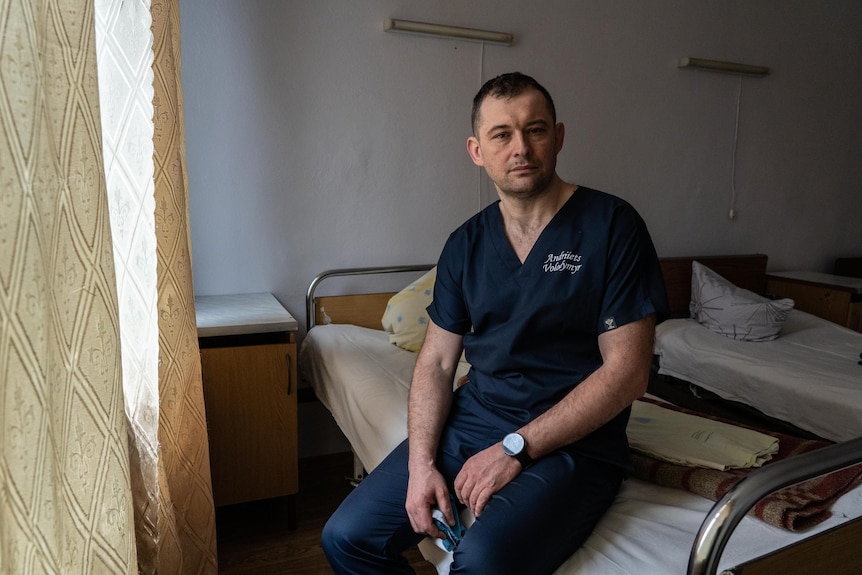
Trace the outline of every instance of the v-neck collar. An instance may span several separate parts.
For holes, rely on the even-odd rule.
[[[529,270],[540,269],[542,261],[536,264],[535,259],[541,257],[543,262],[547,250],[542,247],[552,243],[564,227],[563,223],[569,219],[564,217],[565,213],[572,209],[575,203],[574,199],[582,188],[578,187],[571,195],[545,226],[540,233],[522,264],[510,242],[507,237],[499,200],[495,203],[495,209],[490,210],[491,224],[493,226],[492,243],[498,256],[511,276],[529,274]]]

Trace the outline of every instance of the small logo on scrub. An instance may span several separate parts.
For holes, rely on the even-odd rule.
[[[617,326],[615,322],[615,318],[611,317],[604,320],[604,324],[607,331],[612,330],[616,328]]]

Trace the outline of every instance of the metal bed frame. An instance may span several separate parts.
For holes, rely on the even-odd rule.
[[[720,557],[735,527],[758,501],[771,493],[806,480],[851,466],[862,461],[862,437],[800,455],[759,468],[746,476],[717,501],[705,518],[697,535],[690,556],[688,571],[689,575],[712,575],[716,573]]]
[[[862,437],[831,446],[771,464],[753,471],[740,481],[715,503],[703,521],[692,546],[687,571],[689,575],[716,575],[720,558],[736,526],[760,499],[783,488],[862,462]],[[325,271],[313,279],[306,293],[306,317],[308,330],[315,326],[315,291],[324,280],[331,277],[428,271],[435,264],[421,264],[334,269]]]
[[[430,270],[436,264],[418,264],[416,265],[402,265],[371,267],[345,268],[335,269],[324,271],[313,279],[308,288],[306,295],[306,321],[307,331],[316,325],[315,310],[315,292],[321,282],[330,277],[343,276],[369,275],[413,272],[422,272]]]

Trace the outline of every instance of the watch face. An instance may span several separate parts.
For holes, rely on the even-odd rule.
[[[512,456],[518,455],[524,449],[525,443],[524,439],[519,433],[512,433],[505,436],[502,443],[503,450],[507,455]]]

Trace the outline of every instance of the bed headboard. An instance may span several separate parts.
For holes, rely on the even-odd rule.
[[[679,257],[661,258],[660,263],[668,297],[672,317],[688,317],[691,292],[692,261],[698,261],[737,286],[764,295],[766,288],[766,269],[768,257],[763,254],[748,254],[746,255]]]
[[[340,269],[326,271],[317,276],[309,287],[306,297],[307,328],[324,323],[347,323],[382,330],[381,319],[387,303],[393,292],[315,297],[315,289],[327,276],[366,275],[428,271],[434,264],[418,265]],[[738,286],[761,294],[765,293],[767,256],[762,254],[660,258],[660,263],[669,301],[672,317],[688,317],[691,292],[691,262],[697,260]]]
[[[413,272],[426,272],[436,264],[419,264],[417,265],[405,265],[334,269],[325,271],[313,279],[306,293],[306,326],[309,331],[314,325],[327,323],[350,324],[368,328],[382,330],[381,319],[389,300],[395,292],[369,293],[317,297],[314,292],[322,282],[328,278],[342,276],[401,274]]]

